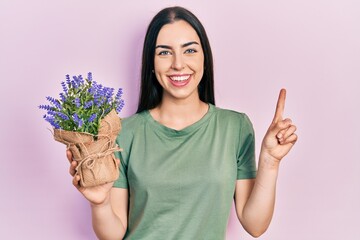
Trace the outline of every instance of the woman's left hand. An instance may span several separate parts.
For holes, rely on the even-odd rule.
[[[281,89],[278,100],[274,118],[263,140],[260,154],[264,156],[268,161],[272,161],[271,165],[279,163],[284,156],[289,152],[297,140],[297,136],[295,133],[296,127],[289,118],[283,119],[283,114],[285,103],[286,93],[286,89]]]

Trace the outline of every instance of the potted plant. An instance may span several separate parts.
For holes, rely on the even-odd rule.
[[[80,174],[80,186],[87,187],[95,186],[109,182],[115,181],[119,175],[118,165],[114,155],[114,151],[122,151],[115,143],[116,138],[121,129],[121,120],[117,115],[122,109],[125,101],[121,98],[123,93],[120,87],[114,96],[114,88],[111,88],[103,86],[92,79],[92,74],[88,73],[87,78],[83,79],[81,75],[75,76],[71,79],[69,75],[66,75],[66,81],[61,83],[63,91],[59,95],[59,100],[49,96],[45,98],[49,101],[49,105],[40,105],[39,108],[47,111],[43,118],[52,125],[54,138],[57,141],[66,144],[68,149],[72,152],[73,158],[78,164],[76,169],[79,176]]]

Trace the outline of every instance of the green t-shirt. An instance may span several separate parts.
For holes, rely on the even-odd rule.
[[[243,113],[221,109],[209,104],[209,110],[203,118],[182,130],[175,130],[164,126],[154,120],[147,110],[122,120],[122,130],[117,139],[117,143],[124,150],[116,155],[121,161],[119,179],[114,183],[114,187],[129,188],[129,205],[128,228],[124,239],[147,240],[171,239],[178,240],[200,239],[213,240],[225,239],[226,230],[237,179],[256,178],[256,167],[254,149],[254,134],[252,125],[248,117]]]

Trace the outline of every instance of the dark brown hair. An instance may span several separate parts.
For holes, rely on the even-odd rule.
[[[200,39],[204,54],[204,73],[198,87],[200,100],[215,105],[214,88],[213,60],[212,53],[206,32],[203,26],[197,17],[187,9],[177,6],[163,9],[156,15],[154,17],[150,23],[147,30],[144,42],[142,57],[141,80],[140,95],[137,113],[154,108],[161,102],[162,98],[163,90],[152,71],[154,68],[155,47],[158,34],[163,26],[176,21],[183,20],[190,24],[197,33]]]

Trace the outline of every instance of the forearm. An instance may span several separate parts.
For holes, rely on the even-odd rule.
[[[95,205],[91,204],[92,219],[93,229],[97,236],[101,240],[118,240],[123,239],[126,232],[126,226],[122,223],[120,218],[115,214],[112,208],[110,201],[106,200],[103,204],[99,205]]]
[[[242,224],[247,231],[251,234],[255,236],[259,236],[266,231],[271,221],[273,215],[275,203],[276,189],[276,183],[278,174],[279,166],[279,162],[275,161],[261,152],[260,154],[258,170],[257,177],[255,181],[254,187],[249,198],[244,207],[241,216],[240,215]]]

